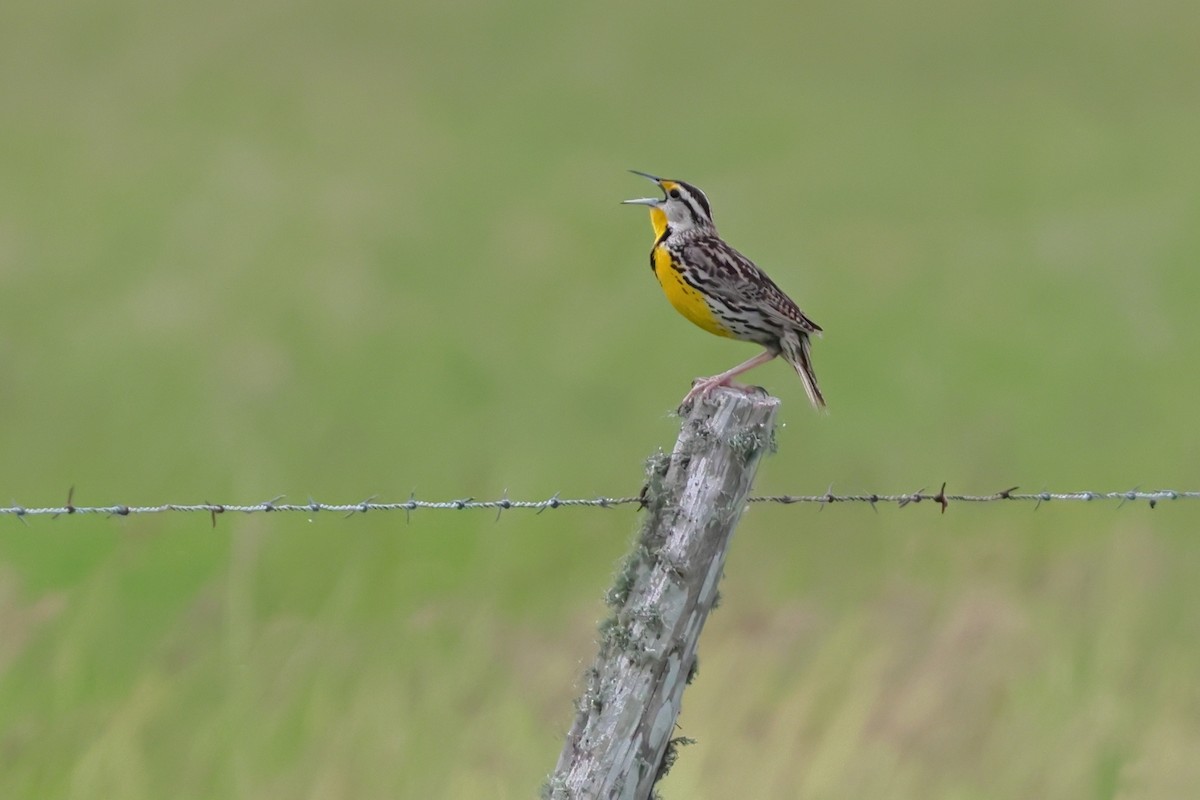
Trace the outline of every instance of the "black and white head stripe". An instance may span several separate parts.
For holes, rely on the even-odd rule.
[[[699,222],[712,222],[712,213],[710,204],[704,192],[697,187],[686,182],[677,180],[673,182],[678,185],[680,191],[681,199],[685,201],[691,209],[694,218]]]

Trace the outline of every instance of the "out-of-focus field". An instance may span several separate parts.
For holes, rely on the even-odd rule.
[[[650,188],[626,167],[687,179],[707,189],[723,234],[769,271],[827,331],[814,356],[833,414],[813,415],[794,374],[777,362],[752,375],[785,401],[779,451],[760,472],[759,492],[952,490],[1194,488],[1200,485],[1200,17],[1193,2],[703,4],[127,2],[56,4],[8,0],[0,8],[0,504],[86,504],[323,499],[589,496],[638,492],[643,458],[675,438],[670,411],[690,383],[754,353],[695,330],[668,308],[645,265],[651,233],[643,210],[617,204]],[[223,517],[0,519],[0,796],[7,798],[262,798],[531,797],[554,764],[612,573],[638,521],[628,510],[525,512]],[[1200,786],[1200,503],[1159,505],[880,507],[752,507],[742,522],[679,731],[695,739],[661,789],[676,798],[1181,798]]]

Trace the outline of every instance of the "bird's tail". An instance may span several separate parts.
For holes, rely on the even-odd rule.
[[[795,369],[802,381],[807,395],[814,408],[818,410],[826,410],[827,406],[823,395],[818,386],[810,355],[810,337],[808,333],[800,331],[786,333],[780,340],[781,354]]]

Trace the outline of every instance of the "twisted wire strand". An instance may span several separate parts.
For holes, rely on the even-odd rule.
[[[508,510],[533,510],[539,513],[547,510],[565,508],[614,508],[633,505],[641,507],[646,503],[643,496],[601,496],[589,498],[564,498],[556,494],[544,500],[516,500],[506,497],[490,500],[477,500],[471,497],[441,501],[418,500],[414,497],[398,502],[376,502],[373,498],[353,503],[325,503],[310,499],[307,503],[286,503],[279,497],[263,502],[247,504],[208,503],[139,505],[123,504],[91,506],[73,504],[73,489],[65,505],[38,507],[15,505],[0,508],[0,515],[16,517],[23,520],[28,517],[98,514],[108,516],[126,516],[174,512],[211,514],[214,520],[218,513],[265,513],[288,512],[308,513],[329,512],[349,515],[374,512],[433,510],[495,510],[498,514]],[[1200,499],[1200,491],[1157,490],[1042,492],[1018,493],[1014,487],[990,494],[947,494],[943,485],[936,493],[922,489],[915,492],[895,494],[869,493],[836,494],[832,490],[816,495],[771,495],[750,497],[748,503],[801,504],[817,504],[823,506],[842,503],[868,504],[873,507],[883,504],[894,504],[900,507],[927,501],[939,505],[943,513],[951,503],[1032,502],[1037,506],[1052,501],[1080,502],[1117,501],[1122,505],[1128,502],[1145,501],[1153,508],[1160,502],[1167,500]]]

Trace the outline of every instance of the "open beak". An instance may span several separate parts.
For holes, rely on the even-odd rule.
[[[664,198],[640,198],[622,201],[623,204],[627,204],[644,205],[653,207],[657,207],[663,203]],[[661,179],[651,174],[635,170],[628,170],[632,173],[646,178],[661,186]]]

